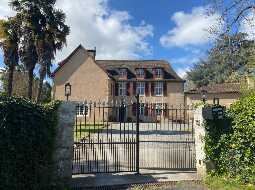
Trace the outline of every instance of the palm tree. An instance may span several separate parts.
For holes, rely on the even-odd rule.
[[[38,61],[38,57],[35,45],[35,39],[38,34],[40,31],[40,9],[39,1],[37,0],[11,0],[10,5],[13,9],[13,10],[17,12],[16,16],[21,21],[20,26],[20,33],[19,54],[21,62],[23,63],[28,74],[28,86],[27,95],[29,99],[32,99],[32,91],[34,76],[34,70],[36,65]]]
[[[40,101],[41,94],[42,90],[43,82],[47,74],[50,74],[51,63],[55,56],[56,51],[60,49],[65,45],[66,41],[66,37],[69,33],[69,27],[64,24],[65,20],[65,14],[61,11],[53,8],[57,0],[11,0],[10,3],[11,7],[16,11],[21,18],[22,22],[21,26],[22,30],[21,32],[20,53],[20,58],[29,74],[29,82],[28,97],[32,98],[33,72],[37,62],[40,64],[40,69],[39,73],[40,77],[37,100]]]
[[[0,46],[2,47],[4,55],[4,62],[8,69],[8,80],[7,91],[7,95],[10,96],[12,95],[13,80],[13,76],[15,68],[18,64],[19,59],[18,52],[19,37],[18,36],[19,26],[17,18],[13,17],[11,17],[7,19],[9,20],[0,20]]]
[[[56,51],[62,49],[63,47],[66,43],[66,37],[69,33],[69,27],[64,23],[65,21],[65,15],[62,11],[53,9],[54,4],[53,3],[50,7],[46,5],[44,11],[42,11],[46,14],[44,16],[45,20],[41,26],[42,29],[40,34],[37,39],[36,44],[37,52],[39,59],[40,68],[39,73],[39,82],[37,100],[39,103],[41,100],[41,96],[43,84],[44,78],[45,80],[46,75],[50,76],[50,69],[52,65],[52,61],[55,57]]]

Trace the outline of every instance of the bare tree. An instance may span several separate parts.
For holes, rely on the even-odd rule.
[[[250,25],[250,27],[254,27],[255,25],[255,1],[253,0],[208,0],[211,6],[210,8],[209,14],[216,13],[220,14],[221,18],[221,23],[223,27],[223,31],[221,31],[225,34],[234,33],[240,32],[240,28],[241,30],[244,23]]]

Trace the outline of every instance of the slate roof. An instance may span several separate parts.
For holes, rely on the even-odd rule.
[[[169,63],[163,60],[96,60],[96,63],[103,69],[112,77],[117,80],[120,79],[119,76],[119,69],[127,68],[127,79],[132,80],[132,79],[136,79],[135,70],[139,68],[140,68],[144,69],[145,73],[145,80],[149,80],[153,79],[153,73],[152,69],[155,68],[162,68],[164,73],[164,80],[168,80],[184,82],[184,80],[179,77],[176,73],[171,67]]]
[[[124,68],[128,69],[127,70],[127,79],[130,80],[136,80],[135,69],[139,68],[143,68],[145,72],[145,79],[143,80],[152,80],[153,78],[152,68],[162,68],[164,73],[164,77],[163,80],[176,81],[181,82],[185,82],[184,80],[180,78],[172,68],[168,62],[163,60],[95,60],[97,65],[105,71],[108,75],[110,77],[116,80],[120,80],[119,73],[119,69]],[[77,51],[81,48],[85,50],[85,48],[81,45],[79,45],[69,56],[62,61],[58,63],[58,66],[54,72],[52,73],[51,77],[54,77],[56,72],[57,72],[70,60],[72,56],[76,54]],[[91,50],[87,50],[85,51],[89,51]]]
[[[202,90],[208,91],[206,92],[209,93],[240,93],[241,89],[240,83],[224,83],[220,84],[216,84],[205,86],[199,88],[193,89],[190,90],[185,92],[187,94],[200,94]]]

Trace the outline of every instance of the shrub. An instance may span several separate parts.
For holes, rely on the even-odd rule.
[[[60,102],[51,103],[46,105],[39,105],[24,99],[18,98],[11,98],[4,96],[0,96],[0,176],[0,189],[11,190],[15,189],[24,190],[45,190],[50,189],[51,180],[53,144],[54,144],[55,130],[57,123],[57,117],[56,110]]]
[[[215,171],[220,174],[224,174],[229,176],[234,177],[245,182],[255,183],[255,93],[253,92],[247,96],[243,97],[238,101],[232,105],[228,111],[225,119],[221,121],[206,121],[206,125],[207,133],[205,140],[206,144],[205,151],[206,149],[207,159],[211,160],[215,163],[216,169]]]

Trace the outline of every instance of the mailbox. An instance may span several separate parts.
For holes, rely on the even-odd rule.
[[[203,116],[204,119],[209,120],[216,120],[223,119],[224,117],[225,107],[219,106],[214,107],[216,106],[212,107],[207,107],[203,108],[202,112]]]

